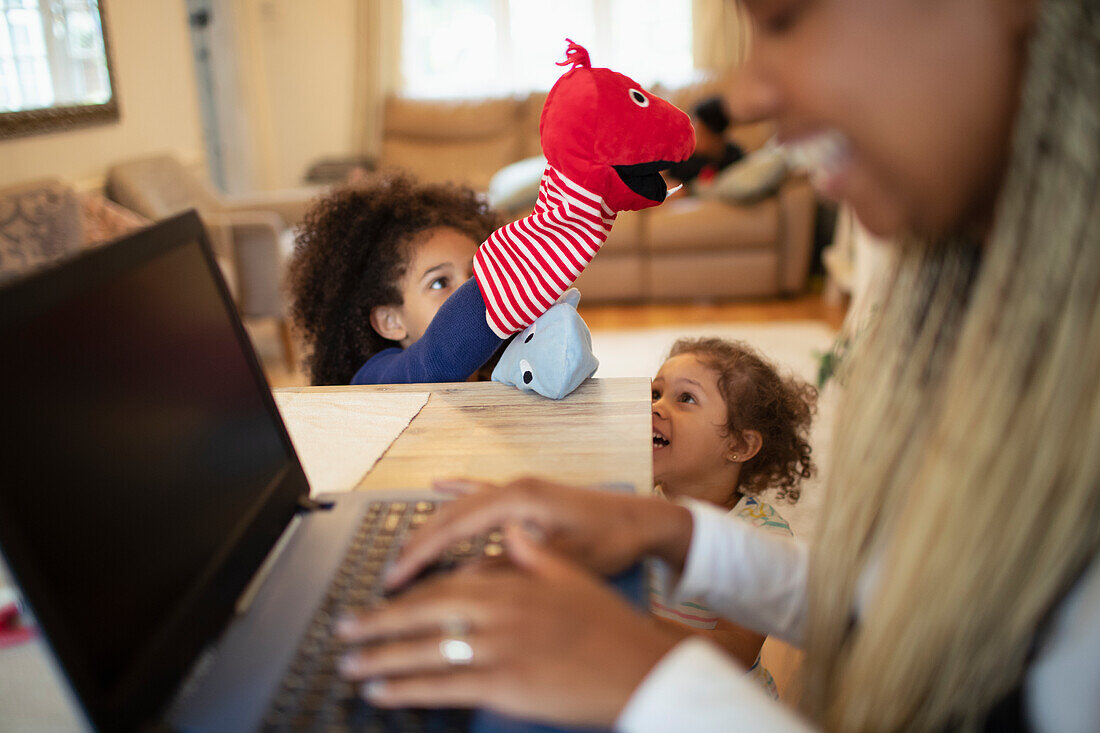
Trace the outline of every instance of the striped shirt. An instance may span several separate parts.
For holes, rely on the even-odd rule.
[[[548,165],[543,173],[537,201],[532,214],[497,229],[479,249],[474,259],[474,270],[486,307],[486,323],[502,339],[525,328],[545,312],[573,283],[603,245],[617,216],[599,196],[576,184],[559,171]]]

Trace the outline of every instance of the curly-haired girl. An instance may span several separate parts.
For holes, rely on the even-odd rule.
[[[315,203],[306,215],[288,271],[288,287],[292,296],[291,317],[305,343],[305,360],[313,385],[462,380],[477,371],[504,342],[485,325],[484,318],[468,317],[470,312],[485,313],[478,287],[472,276],[472,261],[479,244],[503,222],[472,189],[448,184],[421,183],[408,174],[395,172],[368,177],[334,190]],[[430,328],[433,337],[421,341]]]
[[[807,437],[815,409],[816,389],[796,378],[780,376],[776,368],[744,343],[713,338],[677,340],[652,383],[653,469],[656,486],[665,497],[696,499],[727,508],[731,514],[766,530],[791,535],[788,523],[769,505],[758,498],[763,491],[774,488],[780,500],[798,501],[800,480],[810,477],[815,470]],[[703,633],[723,646],[748,666],[751,673],[775,696],[774,680],[760,664],[759,652],[766,637],[722,619],[698,602],[673,603],[653,589],[650,606],[655,616],[675,623],[682,633]]]

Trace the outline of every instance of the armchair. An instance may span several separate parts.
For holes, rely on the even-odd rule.
[[[223,196],[170,155],[162,154],[123,162],[110,167],[107,175],[106,190],[111,199],[136,212],[155,221],[191,208],[196,209],[207,228],[217,258],[243,317],[268,317],[278,322],[288,367],[295,368],[294,348],[286,316],[281,284],[284,262],[294,247],[294,227],[302,220],[310,202],[321,191],[317,187],[238,196]]]

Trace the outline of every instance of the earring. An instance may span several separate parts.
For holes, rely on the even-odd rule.
[[[729,456],[729,460],[735,462],[739,459],[737,454],[732,454]]]

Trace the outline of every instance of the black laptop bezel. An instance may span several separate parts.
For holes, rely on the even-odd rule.
[[[103,693],[61,613],[53,606],[47,584],[38,581],[34,558],[25,548],[16,522],[0,509],[0,549],[87,716],[96,728],[107,730],[138,729],[151,723],[161,714],[206,646],[221,632],[232,617],[236,601],[309,493],[309,486],[255,354],[216,261],[202,223],[194,211],[189,211],[0,288],[0,328],[38,312],[178,248],[198,243],[256,385],[288,456],[287,466],[269,484],[264,495],[234,533],[237,541],[219,554],[220,565],[210,569],[203,581],[140,651],[113,690]]]

